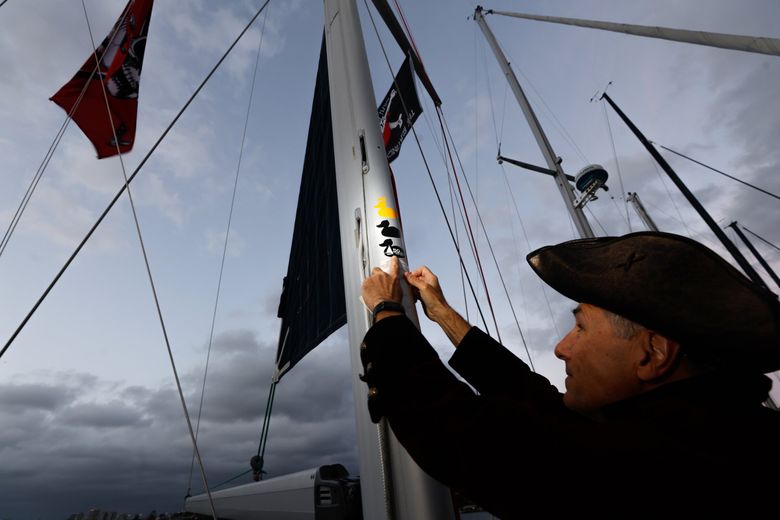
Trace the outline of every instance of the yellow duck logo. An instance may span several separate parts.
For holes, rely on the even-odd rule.
[[[378,208],[378,216],[385,218],[397,219],[396,211],[392,208],[387,206],[386,197],[378,197],[378,204],[373,208]]]

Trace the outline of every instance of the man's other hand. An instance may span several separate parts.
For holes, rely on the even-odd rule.
[[[362,298],[364,303],[369,310],[373,310],[381,301],[391,301],[401,303],[403,296],[399,275],[399,263],[397,257],[391,257],[390,270],[390,274],[386,273],[379,267],[374,268],[371,275],[365,279],[362,285]]]
[[[443,295],[437,276],[426,267],[424,266],[413,271],[404,273],[405,278],[412,288],[414,296],[422,303],[426,316],[430,319],[437,322],[444,317],[445,313],[449,309],[449,305]]]

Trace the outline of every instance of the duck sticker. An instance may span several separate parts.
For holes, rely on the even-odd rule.
[[[398,228],[391,226],[388,220],[382,220],[379,225],[375,226],[378,228],[382,228],[381,232],[382,236],[396,238],[400,238],[400,232]]]
[[[379,197],[377,201],[378,203],[373,207],[378,209],[377,215],[381,217],[386,218],[396,219],[397,217],[396,211],[392,208],[387,206],[386,197]]]
[[[395,256],[399,258],[405,258],[405,254],[404,250],[400,247],[395,245],[391,239],[386,239],[383,243],[379,244],[380,247],[384,247],[384,256],[391,257]]]

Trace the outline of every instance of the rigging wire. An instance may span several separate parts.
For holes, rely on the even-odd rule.
[[[511,199],[526,242],[527,250],[530,251],[533,249],[531,245],[530,240],[519,210],[514,193],[508,180],[503,163],[501,166],[502,173]],[[561,337],[561,332],[555,320],[550,301],[545,288],[546,284],[542,283],[540,278],[536,277],[537,282],[542,290],[553,326],[558,336]]]
[[[100,82],[101,88],[110,125],[112,129],[113,137],[124,181],[143,258],[155,305],[179,396],[189,432],[197,458],[213,518],[217,520],[217,514],[208,484],[207,475],[198,448],[189,413],[187,407],[171,347],[151,269],[143,237],[126,170],[120,149],[120,142],[116,133],[116,127],[114,123],[104,82]],[[84,0],[81,0],[82,6],[93,50],[96,67],[99,67],[99,59],[86,7]]]
[[[195,431],[195,438],[197,441],[201,420],[208,372],[210,360],[217,313],[221,290],[224,269],[235,203],[238,184],[247,132],[255,88],[257,74],[263,41],[264,31],[267,19],[267,10],[263,18],[256,58],[251,85],[240,147],[228,217],[226,227],[225,237],[220,265],[209,336],[206,360],[198,409]],[[186,495],[189,496],[191,488],[193,469],[195,458],[195,450],[193,450]]]
[[[585,208],[601,229],[605,236],[609,236],[610,234],[599,220],[595,214],[591,209],[590,207],[586,206]]]
[[[622,173],[618,159],[615,146],[614,138],[609,119],[609,115],[606,107],[606,103],[602,103],[604,118],[607,127],[614,159],[618,175],[620,190],[620,196],[623,201],[625,209],[625,218],[628,228],[629,233],[633,231],[632,228],[630,214],[628,206],[628,202],[626,199],[626,192],[624,186]],[[623,212],[617,211],[620,215]],[[616,199],[612,198],[613,202]],[[615,203],[615,204],[617,208],[617,203]]]
[[[267,399],[266,408],[260,435],[259,443],[256,455],[250,462],[254,475],[255,481],[262,479],[265,449],[267,444],[267,438],[270,425],[270,419],[273,407],[276,388],[278,381],[275,376],[272,380]]]
[[[751,188],[777,199],[780,199],[780,196],[735,177],[683,154],[658,143],[653,143],[670,152],[711,170],[737,182],[741,183]]]
[[[2,0],[2,2],[0,2],[0,7],[1,7],[9,0]]]
[[[501,141],[499,137],[498,127],[496,122],[495,111],[493,100],[492,87],[489,74],[487,68],[486,50],[484,45],[481,46],[483,55],[483,59],[482,61],[485,74],[486,83],[488,91],[488,95],[490,99],[491,115],[498,153],[500,153],[501,145]],[[477,24],[473,24],[474,26],[475,38],[477,33],[476,32],[478,27]],[[476,51],[475,53],[475,61],[477,60]],[[503,121],[502,123],[502,132],[503,130]],[[475,83],[476,85],[476,78]]]
[[[590,163],[590,162],[585,154],[560,121],[554,112],[547,103],[542,95],[527,76],[523,72],[519,67],[515,67],[526,83],[529,85],[536,96],[543,105],[551,118],[551,121],[556,128],[561,134],[564,139],[569,143],[576,154],[586,163]],[[516,63],[511,57],[508,52],[504,49],[505,54],[507,54],[508,58],[511,63]]]
[[[460,247],[459,229],[455,212],[455,204],[453,196],[453,188],[449,172],[449,167],[444,153],[438,139],[437,132],[434,131],[431,121],[426,111],[424,109],[422,114],[440,157],[447,173],[447,179],[450,198],[450,205],[453,221],[455,225],[455,241],[458,247]],[[466,284],[463,272],[463,268],[459,263],[458,268],[460,276],[462,293],[466,318],[466,321],[469,321],[469,312],[468,299],[466,291]],[[423,96],[422,101],[425,105],[426,109],[430,110],[427,97]],[[462,212],[458,205],[458,209],[461,214],[461,219],[463,219]]]
[[[50,283],[0,351],[0,359],[5,354],[21,331],[37,310],[81,250],[94,233],[129,185],[181,116],[219,67],[256,19],[266,7],[270,0],[266,0],[257,12],[214,66],[150,149],[130,176],[127,183],[121,187],[68,259]]]
[[[457,242],[451,225],[447,216],[446,211],[437,187],[433,178],[431,170],[426,157],[423,151],[422,146],[414,126],[412,126],[411,131],[420,152],[427,173],[432,185],[440,208],[452,240],[455,246],[457,254],[470,288],[472,295],[477,303],[477,308],[484,325],[487,330],[487,323],[477,298],[475,289],[467,270],[462,256],[460,247]],[[386,62],[391,72],[391,76],[394,78],[391,66],[385,48],[370,10],[367,4],[367,0],[364,0],[364,3],[384,56]],[[408,111],[401,95],[400,99],[405,113],[408,115]],[[437,115],[439,110],[437,107]]]
[[[497,323],[486,281],[479,256],[477,246],[477,241],[473,235],[468,217],[468,213],[464,203],[462,211],[465,213],[465,226],[468,232],[467,235],[470,239],[473,251],[486,293],[489,308],[492,315],[498,338],[501,342],[500,331]],[[420,54],[417,48],[407,22],[399,4],[398,4],[397,0],[393,0],[401,17],[407,34],[412,44],[414,51],[419,58]],[[443,138],[446,149],[450,159],[450,163],[452,163],[453,173],[460,193],[460,188],[458,179],[454,164],[452,161],[451,153],[449,148],[449,144],[443,131],[442,132]],[[441,124],[442,113],[440,107],[436,106],[440,124]],[[392,68],[385,52],[385,58],[392,76]],[[463,199],[461,193],[461,203]],[[377,36],[379,39],[379,35],[377,31]],[[453,142],[453,149],[454,147],[454,140]],[[384,52],[384,47],[382,45],[383,50]],[[448,183],[450,182],[448,177]],[[456,231],[457,229],[457,223],[456,225]],[[381,38],[380,43],[381,45]]]
[[[89,77],[82,88],[71,109],[66,115],[64,122],[60,127],[36,171],[2,238],[0,241],[0,257],[3,254],[11,237],[15,231],[20,220],[49,163],[65,132],[73,116],[80,105],[83,98],[92,79],[99,70],[99,66],[96,66],[92,71]],[[114,27],[107,38],[111,40],[122,25],[127,14],[126,10],[119,21]],[[102,60],[109,48],[105,48],[99,59]]]
[[[743,226],[741,226],[743,230],[747,231],[749,233],[763,242],[768,245],[779,251],[780,251],[780,247],[770,242],[764,238],[753,232],[747,228]]]
[[[664,177],[661,173],[657,164],[656,161],[652,160],[651,163],[654,167],[656,174],[659,178],[663,187],[675,210],[679,218],[679,222],[681,222],[686,230],[686,231],[690,237],[692,233],[690,229],[682,215],[679,208],[666,183]]]
[[[523,344],[529,359],[529,363],[533,371],[535,370],[528,346],[518,319],[498,262],[496,257],[480,212],[478,208],[466,176],[464,175],[464,179],[473,203],[475,206],[478,219],[484,233],[488,247],[495,264],[498,275],[507,299],[519,333]],[[461,171],[463,171],[463,166],[456,148],[454,149]],[[450,130],[444,119],[447,132],[451,136]]]

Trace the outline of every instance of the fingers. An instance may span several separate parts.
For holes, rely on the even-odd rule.
[[[393,256],[391,259],[390,266],[390,275],[394,277],[398,277],[399,267],[399,262],[397,257]]]

